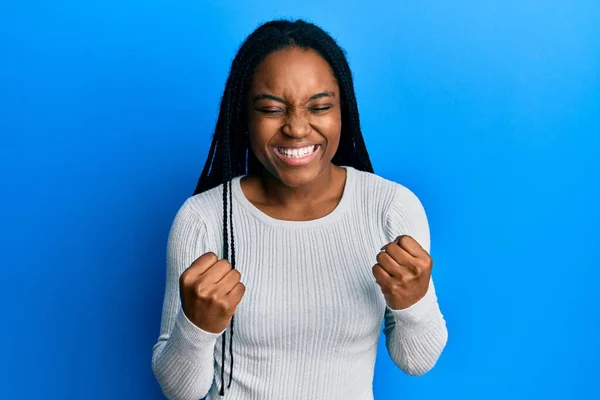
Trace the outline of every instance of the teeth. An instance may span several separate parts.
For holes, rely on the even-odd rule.
[[[313,153],[316,148],[316,144],[312,146],[308,146],[303,148],[295,149],[289,149],[278,147],[277,149],[279,153],[287,157],[294,158],[300,158],[305,157]]]

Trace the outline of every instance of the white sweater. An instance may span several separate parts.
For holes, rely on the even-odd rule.
[[[403,234],[413,236],[427,252],[430,248],[429,224],[421,202],[408,188],[375,175],[347,167],[346,185],[341,201],[331,213],[319,219],[307,221],[283,221],[272,218],[260,211],[242,194],[239,176],[233,180],[233,218],[237,267],[247,290],[236,311],[233,337],[234,367],[231,388],[225,388],[225,400],[292,400],[296,399],[373,400],[372,384],[378,342],[383,324],[387,350],[397,366],[410,375],[422,375],[434,366],[446,344],[447,338],[446,324],[439,308],[432,279],[427,294],[418,302],[405,310],[393,310],[388,307],[372,273],[372,267],[382,246]],[[178,285],[179,276],[199,256],[210,251],[222,258],[222,186],[188,198],[176,215],[169,235],[166,286],[160,335],[153,349],[152,370],[168,399],[198,400],[205,396],[210,400],[220,399],[221,335],[206,332],[191,323],[182,311]],[[227,331],[225,384],[229,383],[229,331]]]

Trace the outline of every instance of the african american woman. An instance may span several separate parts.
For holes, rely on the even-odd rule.
[[[160,334],[153,350],[152,369],[165,395],[170,399],[292,400],[296,399],[373,400],[374,365],[382,328],[390,357],[405,374],[422,375],[434,367],[446,344],[448,333],[433,285],[429,224],[421,201],[408,188],[374,174],[361,130],[352,77],[344,52],[326,32],[310,22],[277,20],[261,25],[245,40],[233,61],[224,92],[210,150],[194,194],[185,201],[175,217],[168,239],[166,285]]]

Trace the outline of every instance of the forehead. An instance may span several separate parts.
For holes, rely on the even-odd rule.
[[[278,95],[293,97],[311,96],[324,90],[337,92],[337,83],[328,63],[314,50],[291,47],[269,54],[257,68],[253,78],[251,90],[255,92],[268,91]]]

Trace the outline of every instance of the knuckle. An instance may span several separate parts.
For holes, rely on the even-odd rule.
[[[393,292],[401,292],[404,287],[403,281],[395,280],[390,284],[390,290]]]
[[[199,284],[196,284],[194,292],[199,299],[206,300],[211,300],[211,295],[201,283],[197,283]]]
[[[179,276],[179,283],[181,287],[183,287],[187,286],[187,276],[185,272]]]
[[[239,286],[240,294],[240,298],[243,297],[246,292],[246,287],[243,283],[239,282],[238,284]]]
[[[377,263],[372,269],[374,277],[375,277],[377,283],[381,285],[387,285],[387,279],[383,273],[381,268]]]
[[[215,306],[220,310],[223,312],[228,312],[230,309],[231,308],[228,300],[224,298],[220,298],[215,300]]]
[[[211,266],[217,262],[218,258],[215,253],[212,252],[208,252],[203,254],[195,260],[192,264],[192,266],[196,266],[200,267],[204,269]]]
[[[380,268],[378,264],[375,264],[372,268],[372,270],[373,274],[378,275],[379,275],[380,272],[379,269]]]
[[[432,261],[430,257],[426,257],[426,258],[419,259],[416,266],[420,273],[421,272],[428,271],[432,266]]]
[[[384,252],[380,252],[379,254],[378,252],[376,259],[378,263],[381,263],[384,259],[384,254],[385,254]]]
[[[241,273],[236,269],[232,269],[232,271],[230,273],[234,275],[235,279],[235,280],[239,282],[241,278]]]
[[[206,261],[211,263],[212,264],[216,263],[218,260],[218,259],[217,255],[213,252],[209,252],[204,254],[205,258],[206,256]]]
[[[193,277],[189,273],[185,272],[180,275],[179,282],[181,287],[187,288],[193,285],[194,281]]]
[[[225,259],[223,259],[218,261],[217,261],[216,265],[220,268],[227,270],[233,269],[229,261]]]
[[[201,301],[202,299],[203,306],[207,308],[217,312],[225,310],[225,306],[223,297],[219,296],[212,292],[203,291]]]
[[[412,238],[410,235],[401,235],[397,241],[398,243],[399,244],[403,246],[407,245],[411,242]]]

